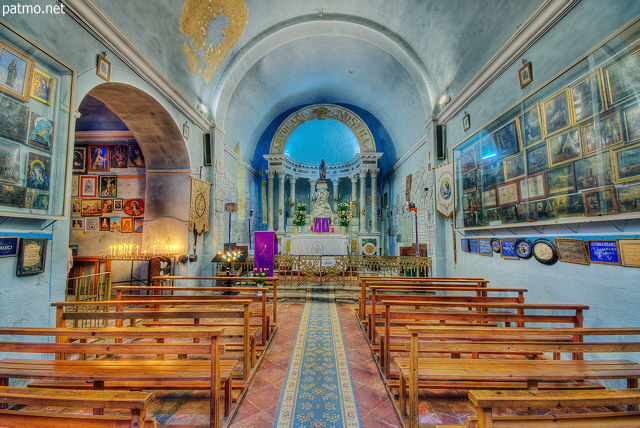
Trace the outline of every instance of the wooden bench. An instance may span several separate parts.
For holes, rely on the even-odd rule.
[[[469,417],[466,425],[435,425],[439,428],[470,427],[486,428],[513,427],[555,427],[562,426],[599,428],[604,427],[640,427],[640,411],[622,411],[621,406],[637,406],[640,402],[640,389],[609,389],[595,391],[566,390],[544,391],[539,390],[527,391],[501,391],[487,390],[469,391],[469,398],[477,411],[477,417]],[[522,408],[527,407],[538,408],[545,407],[566,409],[571,408],[600,407],[600,411],[593,413],[560,413],[544,415],[516,415],[494,416],[493,409],[506,408]],[[607,411],[611,407],[615,408]]]
[[[406,344],[410,357],[393,359],[400,370],[400,385],[399,396],[401,412],[406,412],[406,399],[408,386],[410,426],[417,426],[418,408],[418,389],[530,389],[561,389],[584,388],[583,382],[601,379],[626,379],[628,388],[637,388],[640,375],[640,364],[627,360],[578,360],[506,358],[464,359],[419,357],[419,353],[437,354],[441,353],[458,354],[481,352],[495,354],[551,353],[556,354],[570,353],[574,356],[586,353],[623,353],[640,351],[640,342],[583,342],[582,337],[615,336],[640,336],[640,329],[536,328],[467,328],[467,335],[516,336],[514,341],[495,341],[445,340],[448,335],[460,335],[462,330],[458,328],[408,326],[412,340]],[[526,337],[556,337],[566,335],[575,338],[570,342],[544,341],[525,341]],[[436,340],[419,340],[419,334],[436,335]],[[487,329],[482,333],[473,333],[481,329]]]
[[[0,426],[11,428],[38,427],[64,427],[68,428],[105,427],[156,428],[156,418],[147,416],[147,408],[154,399],[154,394],[150,393],[130,391],[88,391],[48,389],[36,389],[4,386],[0,386],[0,403],[22,406],[30,406],[39,407],[37,411],[10,409],[0,409]],[[69,407],[127,409],[131,412],[130,416],[101,415],[70,413]],[[54,406],[58,409],[49,409]]]
[[[130,326],[134,326],[138,320],[158,321],[169,319],[190,320],[189,325],[196,327],[224,327],[221,337],[242,337],[243,342],[241,348],[243,365],[242,370],[243,381],[246,382],[255,363],[255,344],[256,330],[251,331],[250,321],[252,314],[249,308],[253,302],[249,299],[235,299],[222,302],[216,302],[196,300],[187,302],[190,305],[207,306],[207,308],[194,308],[162,307],[160,306],[186,305],[184,301],[164,300],[140,302],[135,300],[131,301],[67,302],[55,302],[50,305],[56,308],[56,326],[60,328],[67,327],[67,322],[84,320],[103,321],[115,321],[115,326],[119,327],[123,325],[124,320],[129,320]],[[233,325],[227,324],[223,326],[211,324],[202,326],[201,321],[210,319],[240,319],[238,323]],[[115,308],[114,311],[80,311],[76,309],[97,308]],[[141,305],[157,306],[152,308],[140,308]],[[131,305],[135,307],[124,310]],[[239,305],[240,309],[232,308]]]
[[[222,417],[220,411],[220,395],[221,387],[225,392],[225,415],[230,413],[231,398],[231,378],[235,362],[221,363],[218,351],[218,338],[221,334],[221,329],[205,328],[184,328],[180,329],[160,328],[113,327],[72,329],[68,328],[34,328],[0,327],[0,334],[14,338],[26,336],[54,337],[64,343],[9,341],[0,342],[0,352],[19,354],[54,354],[66,357],[70,354],[97,355],[103,358],[88,360],[3,358],[0,362],[0,386],[8,386],[10,378],[84,382],[91,383],[94,390],[104,390],[112,382],[138,382],[142,386],[175,382],[204,384],[210,395],[209,427],[219,428]],[[157,355],[164,355],[197,354],[205,355],[209,359],[158,359]],[[208,339],[208,343],[191,343],[184,340]],[[126,356],[153,355],[153,359],[131,358]],[[102,409],[94,409],[95,414],[103,414]],[[167,343],[166,339],[178,339]]]

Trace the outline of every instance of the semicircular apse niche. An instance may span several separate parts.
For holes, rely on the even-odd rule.
[[[343,163],[352,160],[360,150],[358,141],[350,128],[341,122],[331,119],[315,119],[302,124],[293,131],[286,143],[284,152],[294,161],[310,164],[318,164],[323,158],[327,164],[334,164]]]

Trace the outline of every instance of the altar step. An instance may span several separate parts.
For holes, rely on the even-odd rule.
[[[329,295],[333,291],[336,303],[352,304],[357,303],[360,290],[359,286],[347,285],[343,286],[339,285],[308,285],[292,286],[278,285],[278,300],[289,302],[305,302],[313,292],[316,299],[321,298],[324,293],[328,301]]]

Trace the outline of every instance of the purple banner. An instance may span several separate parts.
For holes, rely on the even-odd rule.
[[[327,218],[316,218],[314,223],[314,227],[313,231],[316,233],[326,233],[330,232],[329,225],[329,219]]]
[[[254,259],[254,269],[267,269],[267,276],[273,276],[274,264],[274,257],[278,250],[278,245],[276,233],[272,231],[256,231],[254,237],[255,246]]]

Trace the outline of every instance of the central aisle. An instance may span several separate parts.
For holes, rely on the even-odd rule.
[[[347,428],[361,427],[360,420],[340,326],[337,308],[335,303],[333,286],[325,286],[311,291],[304,308],[288,373],[284,391],[280,400],[280,406],[275,427],[286,428],[302,426],[322,426],[327,423],[331,426]]]

